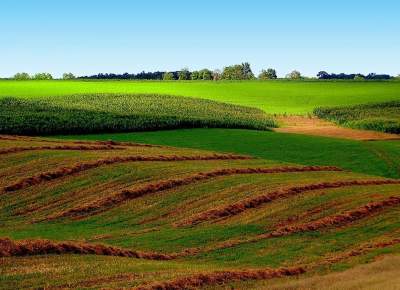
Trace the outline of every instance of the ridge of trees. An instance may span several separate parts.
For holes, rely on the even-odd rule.
[[[115,79],[128,80],[165,80],[167,81],[180,80],[252,80],[256,79],[263,80],[272,80],[278,78],[276,70],[272,68],[264,69],[261,71],[257,78],[254,74],[249,63],[246,62],[224,67],[222,71],[218,70],[212,71],[206,68],[205,69],[190,71],[187,67],[177,71],[163,71],[147,72],[143,71],[137,74],[131,73],[116,74],[114,73],[100,73],[95,75],[81,76],[77,77],[71,73],[64,73],[62,79],[66,80],[79,79],[88,79],[111,80]],[[349,74],[341,73],[337,74],[324,71],[320,71],[315,78],[304,77],[299,71],[294,70],[285,76],[286,79],[296,80],[305,79],[334,80],[387,80],[394,79],[399,80],[400,76],[394,77],[388,74],[378,74],[372,73],[365,75],[359,73],[355,74]],[[48,73],[39,73],[31,75],[25,72],[20,72],[11,77],[16,80],[52,80],[53,76]]]

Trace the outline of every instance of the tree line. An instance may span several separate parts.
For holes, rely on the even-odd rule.
[[[354,80],[364,80],[362,79],[369,80],[388,80],[393,78],[393,77],[387,74],[379,74],[371,73],[367,75],[359,74],[344,74],[346,73],[334,74],[335,73],[330,74],[325,71],[320,71],[317,75],[318,79],[333,79]]]
[[[253,80],[257,79],[262,80],[269,80],[278,79],[276,69],[270,68],[261,70],[260,74],[256,77],[253,72],[249,63],[243,63],[224,67],[222,71],[217,69],[213,71],[207,68],[200,70],[190,71],[187,67],[177,71],[164,72],[166,71],[147,72],[143,71],[137,74],[131,73],[118,74],[110,73],[100,73],[95,75],[81,76],[77,77],[71,73],[64,73],[62,79],[66,80],[77,79],[106,79],[137,80],[163,80],[167,81],[180,80]],[[285,76],[286,79],[296,80],[307,79],[334,80],[388,80],[394,78],[387,74],[379,74],[371,73],[367,75],[359,74],[347,74],[343,73],[337,74],[324,71],[319,71],[315,79],[303,76],[299,71],[295,70]],[[48,73],[38,73],[33,75],[23,72],[15,74],[13,78],[17,80],[49,80],[53,79],[52,75]],[[400,75],[395,78],[400,79]]]

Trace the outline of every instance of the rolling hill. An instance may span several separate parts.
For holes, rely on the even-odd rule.
[[[399,216],[400,200],[400,180],[347,171],[335,166],[309,166],[236,154],[125,142],[91,141],[68,141],[3,135],[0,139],[0,234],[1,288],[67,288],[89,288],[134,287],[138,289],[179,289],[192,287],[219,288],[259,288],[284,282],[291,283],[300,279],[312,279],[315,275],[345,270],[355,265],[371,261],[382,254],[399,253],[400,247]]]

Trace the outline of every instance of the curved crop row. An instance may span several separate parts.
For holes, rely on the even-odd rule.
[[[207,172],[202,172],[190,175],[186,177],[161,181],[154,183],[148,184],[132,190],[124,190],[113,195],[75,208],[70,209],[55,215],[47,218],[47,220],[50,220],[63,217],[83,217],[95,213],[101,212],[129,200],[141,197],[150,194],[186,185],[219,177],[241,174],[267,174],[293,172],[333,171],[342,171],[339,168],[330,166],[288,166],[284,167],[260,168],[236,168],[220,169]]]
[[[0,155],[3,155],[13,153],[17,153],[27,151],[49,150],[70,150],[85,151],[106,150],[123,150],[124,148],[112,146],[113,145],[105,145],[88,146],[82,145],[69,145],[47,146],[40,146],[18,147],[14,147],[2,149],[0,149]]]
[[[301,232],[315,231],[324,228],[331,226],[343,226],[351,223],[358,220],[368,217],[385,209],[396,206],[400,205],[400,197],[395,197],[393,196],[385,200],[376,202],[371,202],[365,205],[355,209],[347,211],[337,215],[329,216],[310,222],[298,225],[288,226],[282,227],[267,235],[270,237],[276,237],[288,235]]]
[[[18,190],[42,183],[42,182],[49,181],[78,173],[105,165],[110,165],[120,163],[131,162],[158,161],[162,162],[167,161],[185,161],[210,160],[242,160],[251,159],[251,157],[228,154],[215,154],[211,155],[180,156],[177,155],[139,156],[114,157],[76,164],[69,167],[62,167],[55,170],[37,174],[28,178],[24,178],[11,185],[4,187],[4,191],[9,192]]]
[[[174,258],[173,256],[158,253],[134,251],[115,247],[98,244],[92,244],[79,242],[62,241],[64,242],[54,242],[47,240],[43,240],[39,239],[35,240],[28,240],[16,241],[6,238],[0,238],[0,257],[23,256],[53,254],[82,254],[101,255],[112,256],[129,257],[154,260],[170,260]]]
[[[181,256],[186,256],[195,255],[202,252],[207,252],[234,247],[243,244],[257,242],[261,240],[289,235],[297,233],[315,231],[332,226],[338,227],[348,225],[356,221],[363,219],[387,209],[393,207],[400,205],[400,197],[391,197],[385,200],[377,202],[371,202],[365,205],[352,210],[347,211],[340,214],[329,216],[310,222],[293,226],[288,226],[279,228],[271,232],[240,240],[229,240],[221,243],[215,246],[204,249],[194,248],[188,248],[181,253]]]
[[[186,220],[176,224],[177,226],[194,225],[207,221],[235,216],[249,209],[256,208],[266,203],[268,203],[277,199],[298,195],[304,192],[320,190],[354,186],[367,186],[391,184],[400,184],[400,180],[381,180],[354,180],[348,181],[326,182],[312,184],[301,186],[297,186],[279,190],[255,197],[246,199],[227,206],[209,210],[196,215]]]
[[[305,273],[304,267],[294,267],[290,268],[269,269],[271,268],[256,270],[242,270],[220,271],[210,273],[198,274],[165,282],[160,282],[144,286],[133,288],[137,290],[166,290],[195,289],[206,286],[220,285],[229,282],[236,282],[254,280],[263,280],[288,276],[296,276]]]

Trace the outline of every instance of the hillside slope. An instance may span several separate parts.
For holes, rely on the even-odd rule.
[[[400,81],[370,81],[366,82],[354,81],[289,81],[285,80],[267,81],[222,81],[218,82],[210,81],[86,81],[75,80],[71,81],[24,81],[0,80],[0,97],[17,97],[34,98],[44,96],[62,96],[76,94],[111,93],[124,94],[159,94],[203,98],[222,102],[259,108],[268,113],[279,114],[285,113],[292,114],[305,114],[312,113],[314,108],[324,106],[342,106],[399,100]]]
[[[62,141],[6,136],[0,137],[0,234],[1,288],[42,287],[79,287],[83,288],[134,287],[141,289],[182,289],[186,287],[221,287],[297,275],[309,276],[329,270],[338,270],[367,261],[383,253],[398,253],[400,249],[400,211],[399,180],[352,173],[333,166],[304,166],[251,158],[247,156],[130,143]]]

